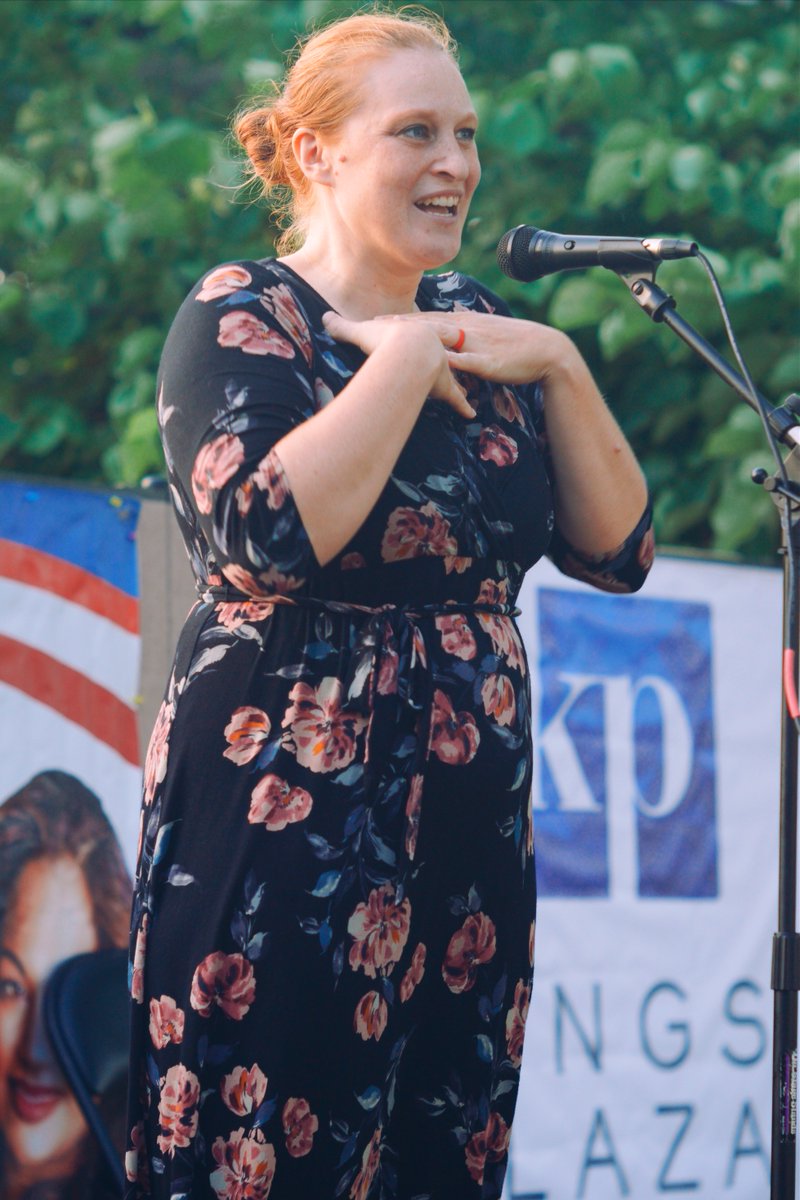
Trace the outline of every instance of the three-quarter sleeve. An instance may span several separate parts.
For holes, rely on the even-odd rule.
[[[644,512],[634,528],[622,544],[609,553],[594,556],[585,554],[574,547],[565,539],[556,524],[548,556],[562,573],[580,580],[601,590],[620,593],[635,592],[641,588],[648,574],[654,558],[655,547],[652,523],[652,505],[648,502]]]
[[[200,281],[179,310],[164,347],[159,380],[159,417],[173,497],[180,517],[191,527],[193,543],[207,546],[205,574],[213,580],[215,568],[236,588],[250,595],[287,594],[301,588],[318,565],[275,447],[282,437],[317,411],[313,369],[314,351],[309,325],[300,303],[290,288],[262,263],[232,263],[214,269]]]

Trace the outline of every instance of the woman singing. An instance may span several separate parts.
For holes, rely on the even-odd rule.
[[[341,19],[308,39],[275,97],[237,118],[235,130],[264,189],[284,197],[292,219],[275,258],[227,263],[208,272],[183,303],[166,341],[159,378],[159,414],[173,500],[197,579],[199,599],[187,621],[148,753],[133,930],[130,1196],[294,1200],[492,1200],[502,1193],[530,994],[535,916],[528,673],[513,608],[524,572],[546,553],[570,573],[620,592],[640,587],[652,554],[646,483],[574,344],[556,329],[511,318],[503,302],[475,280],[456,273],[425,274],[454,259],[479,175],[475,113],[440,18],[369,12]]]

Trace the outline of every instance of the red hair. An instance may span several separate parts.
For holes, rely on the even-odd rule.
[[[281,88],[276,83],[273,95],[236,114],[232,130],[248,156],[247,174],[250,180],[259,180],[264,194],[271,198],[273,217],[285,229],[276,244],[281,253],[302,243],[312,199],[312,187],[297,164],[291,144],[296,129],[305,126],[324,134],[335,134],[347,117],[357,108],[361,98],[353,76],[364,64],[401,49],[438,50],[456,61],[456,44],[440,16],[419,7],[390,12],[378,10],[353,14],[325,26],[299,44],[299,50]]]

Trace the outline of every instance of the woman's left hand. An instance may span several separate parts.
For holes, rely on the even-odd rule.
[[[444,313],[429,312],[404,315],[396,319],[432,322],[446,348],[451,371],[469,373],[484,379],[514,385],[541,381],[548,442],[554,474],[557,520],[562,534],[574,547],[590,555],[607,554],[619,547],[641,516],[647,500],[647,488],[636,459],[604,401],[581,354],[566,334],[543,324],[493,314],[459,311]]]
[[[452,370],[469,373],[483,379],[515,385],[525,384],[537,380],[547,381],[554,369],[566,365],[571,359],[579,360],[580,356],[572,341],[560,331],[536,322],[474,311],[436,312],[427,311],[399,316],[397,320],[424,321],[435,328],[448,352],[448,361]],[[453,349],[464,331],[459,350]]]

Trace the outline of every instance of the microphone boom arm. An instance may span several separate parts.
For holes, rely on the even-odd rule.
[[[750,389],[744,379],[677,311],[676,301],[655,282],[654,269],[645,273],[621,271],[616,272],[626,284],[635,300],[646,314],[656,323],[664,323],[692,349],[754,410],[759,411]],[[757,393],[767,417],[770,427],[778,440],[788,445],[800,445],[800,427],[795,413],[786,406],[771,406],[761,394]]]

